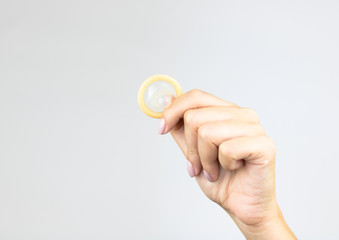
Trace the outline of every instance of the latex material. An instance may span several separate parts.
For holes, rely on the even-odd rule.
[[[147,79],[141,86],[139,90],[138,97],[138,102],[140,107],[144,113],[151,117],[156,118],[162,118],[162,113],[166,107],[170,105],[172,97],[177,97],[182,95],[182,90],[180,86],[176,80],[168,76],[164,75],[156,75]]]

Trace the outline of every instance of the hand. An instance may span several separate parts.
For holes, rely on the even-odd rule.
[[[280,234],[276,231],[285,232],[287,235],[276,235],[282,239],[295,239],[284,221],[276,200],[275,187],[275,157],[276,151],[274,142],[268,137],[260,124],[258,116],[252,109],[240,107],[233,103],[218,98],[210,94],[197,90],[193,90],[173,100],[172,104],[164,111],[159,129],[159,133],[163,134],[170,133],[188,160],[187,167],[190,176],[195,178],[202,190],[210,199],[218,204],[227,211],[248,239],[265,239],[266,234],[268,239],[275,239],[270,232]]]

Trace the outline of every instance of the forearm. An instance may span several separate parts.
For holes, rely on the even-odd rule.
[[[277,207],[269,219],[263,223],[259,225],[247,225],[241,222],[240,220],[233,216],[231,216],[247,240],[295,240],[297,239],[293,233],[290,229],[285,221],[281,211],[277,204]]]

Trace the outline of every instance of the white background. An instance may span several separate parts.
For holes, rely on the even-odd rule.
[[[277,192],[279,203],[291,228],[300,239],[338,239],[339,189],[338,105],[339,99],[339,2],[335,0],[234,1],[170,0],[47,1],[0,0],[0,239],[82,239],[243,239],[241,233],[223,210],[205,197],[194,180],[188,177],[184,156],[170,136],[158,136],[157,131],[158,121],[145,116],[137,106],[137,90],[145,79],[154,74],[167,74],[177,79],[185,91],[198,88],[245,107],[250,107],[257,111],[268,135],[275,140],[277,147]]]

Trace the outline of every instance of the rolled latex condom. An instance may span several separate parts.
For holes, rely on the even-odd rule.
[[[183,94],[181,87],[177,81],[171,77],[164,75],[154,75],[143,82],[139,90],[138,95],[138,102],[141,109],[144,113],[151,117],[156,118],[161,118],[163,113],[164,109],[170,105],[173,97],[177,97]]]

